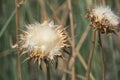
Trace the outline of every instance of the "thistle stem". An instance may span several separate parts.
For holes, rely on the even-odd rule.
[[[105,66],[104,61],[104,57],[102,45],[101,36],[100,32],[98,32],[99,42],[100,48],[100,52],[102,60],[102,80],[105,80],[105,67],[104,64]]]
[[[16,25],[16,42],[19,46],[18,41],[18,36],[19,32],[18,34],[19,22],[19,13],[18,4],[18,0],[15,0],[15,11],[16,17],[15,15]],[[21,67],[20,62],[21,64],[20,59],[20,55],[18,49],[18,46],[17,48],[17,52],[18,50],[17,54],[17,66],[18,70],[17,68],[18,72],[18,80],[22,80],[21,69]]]
[[[46,63],[47,75],[47,80],[50,80],[50,74],[49,65],[50,64]]]
[[[94,51],[95,41],[96,31],[97,30],[93,31],[92,36],[92,46],[91,47],[89,56],[88,61],[88,66],[86,74],[86,80],[89,80],[90,71],[92,62],[92,59]]]

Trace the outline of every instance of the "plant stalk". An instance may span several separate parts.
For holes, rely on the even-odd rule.
[[[50,64],[46,63],[47,75],[47,80],[50,80],[50,74],[49,65]]]
[[[86,80],[89,80],[90,71],[91,67],[93,54],[94,53],[95,41],[96,31],[95,29],[92,33],[92,44],[89,55],[88,62],[88,66],[86,74]]]
[[[18,46],[19,46],[18,41],[18,36],[19,32],[18,34],[19,22],[19,15],[18,4],[18,0],[15,0],[15,13],[16,17],[15,15],[16,20],[15,18],[16,22],[16,43],[18,44],[17,49],[17,62],[18,74],[18,80],[22,80],[21,71],[20,58],[20,56]]]
[[[98,32],[99,42],[100,48],[100,52],[102,60],[102,80],[105,80],[105,70],[104,57],[102,45],[101,36],[100,32]]]

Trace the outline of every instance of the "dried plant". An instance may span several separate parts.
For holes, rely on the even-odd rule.
[[[116,10],[114,11],[119,11],[120,7],[120,0],[75,0],[77,1],[71,0],[0,0],[0,11],[1,9],[0,18],[0,55],[0,80],[27,80],[44,80],[46,79],[51,80],[86,80],[85,73],[87,73],[87,80],[89,77],[89,71],[90,73],[90,80],[111,80],[109,79],[116,80],[120,80],[120,76],[119,71],[120,70],[119,66],[120,56],[119,58],[120,48],[119,40],[116,36],[120,36],[118,33],[120,31],[119,24],[119,17],[114,14],[110,7]],[[55,40],[51,43],[47,42],[45,43],[50,45],[48,45],[47,50],[44,50],[46,45],[41,47],[42,49],[36,48],[32,46],[40,46],[41,42],[35,45],[30,44],[26,44],[28,40],[28,36],[32,32],[34,32],[34,38],[30,38],[29,41],[31,43],[38,43],[36,33],[40,35],[38,39],[42,40],[44,35],[45,35],[49,41],[54,37],[49,34],[51,32],[51,28],[56,34],[56,28],[57,29],[62,32],[60,34],[66,29],[61,26],[56,25],[51,21],[46,21],[45,23],[42,21],[47,20],[47,18],[53,19],[57,23],[62,25],[67,26],[67,30],[70,35],[70,40],[71,48],[65,48],[69,46],[67,42],[68,39],[64,40],[66,46],[61,48],[51,55],[49,54],[55,51],[48,47],[52,47],[57,43],[58,45],[60,39],[56,42]],[[86,12],[86,8],[88,8],[91,6],[96,6],[88,10],[87,18],[90,21],[91,27],[89,27],[88,23],[84,17],[84,13]],[[57,27],[49,27],[49,28],[45,26],[44,30],[39,27],[43,25],[47,24],[52,24]],[[90,28],[93,29],[92,40],[92,45],[90,48],[90,38],[91,34],[89,34]],[[100,49],[99,51],[96,43],[95,36],[98,41]],[[45,75],[36,67],[40,67],[40,69],[45,70]],[[64,56],[65,61],[57,58]],[[36,20],[42,22],[42,23],[33,23],[34,22]],[[25,61],[29,61],[21,65],[21,61]],[[71,56],[64,54],[65,53],[71,53]],[[109,34],[109,33],[114,35],[110,36],[105,36]],[[105,53],[103,58],[102,49],[104,49],[103,52]],[[84,54],[89,52],[90,49],[90,54]],[[54,72],[54,67],[57,68]],[[20,32],[19,29],[23,29]],[[66,36],[68,36],[66,32],[65,32]],[[105,63],[103,62],[105,57]],[[91,67],[92,70],[90,70],[90,65]],[[29,24],[29,22],[34,24]],[[40,31],[45,31],[45,33]],[[28,24],[24,27],[25,24]],[[104,6],[107,4],[108,6]],[[104,65],[106,66],[104,69]],[[36,31],[33,30],[36,29]],[[20,56],[21,53],[21,58]],[[105,75],[104,73],[105,70]]]
[[[102,51],[103,51],[102,48],[101,34],[105,34],[112,33],[117,34],[120,30],[120,18],[114,14],[108,6],[107,7],[103,6],[99,6],[97,7],[96,7],[92,9],[90,9],[86,17],[90,20],[90,24],[93,29],[92,41],[92,45],[90,51],[88,62],[88,69],[86,73],[86,80],[90,79],[89,78],[90,70],[92,62],[92,57],[94,52],[94,48],[95,42],[96,30],[98,33],[99,43],[100,47],[102,62],[102,76],[103,80],[105,80],[105,76],[104,61],[104,57]]]
[[[87,16],[87,17],[90,21],[90,25],[91,25],[93,29],[99,31],[99,32],[104,34],[104,33],[108,34],[109,33],[116,33],[116,31],[120,31],[120,18],[114,14],[108,6],[107,7],[103,6],[98,6],[100,7],[96,7],[90,10]]]
[[[62,52],[63,54],[64,49],[67,47],[69,47],[68,42],[68,36],[66,32],[66,29],[61,26],[57,25],[54,25],[53,21],[44,21],[42,24],[38,23],[33,24],[29,24],[26,31],[21,31],[24,33],[20,35],[20,50],[23,52],[20,54],[23,54],[27,52],[29,53],[28,59],[27,57],[25,60],[25,61],[30,59],[34,59],[34,62],[36,62],[36,60],[39,65],[41,64],[41,61],[56,63],[57,63],[58,57],[63,57]]]
[[[42,24],[38,23],[33,24],[29,24],[26,31],[22,30],[23,33],[20,35],[20,39],[19,44],[20,42],[20,48],[21,54],[23,54],[27,52],[29,56],[25,59],[25,61],[27,60],[34,59],[34,62],[37,62],[40,67],[41,65],[41,61],[44,61],[46,63],[47,75],[48,80],[50,80],[49,63],[54,63],[56,68],[58,64],[58,57],[59,57],[63,58],[63,54],[62,53],[64,52],[65,48],[69,47],[68,42],[68,36],[66,32],[66,29],[61,26],[57,25],[54,25],[53,21],[44,21]]]

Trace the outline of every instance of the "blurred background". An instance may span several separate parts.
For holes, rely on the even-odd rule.
[[[17,44],[16,31],[18,30],[16,27],[16,20],[15,15],[18,15],[19,19],[18,20],[19,29],[24,29],[25,25],[30,24],[35,22],[39,22],[41,23],[45,20],[54,20],[55,24],[57,24],[65,26],[67,31],[71,38],[72,48],[73,51],[68,50],[70,53],[70,55],[63,55],[65,56],[65,60],[59,59],[58,67],[59,68],[55,69],[51,66],[50,67],[50,72],[51,80],[84,80],[85,78],[87,67],[88,58],[91,45],[91,36],[92,30],[89,26],[89,22],[85,17],[86,12],[87,14],[87,9],[96,5],[106,5],[110,7],[114,13],[120,16],[120,0],[27,0],[21,1],[23,0],[18,0],[19,4],[15,5],[15,0],[0,0],[0,80],[31,80],[45,80],[47,79],[46,75],[46,71],[44,68],[44,64],[42,70],[35,64],[31,61],[26,62],[22,63],[27,55],[23,55],[21,56],[17,55],[18,53],[17,49],[15,47],[16,42]],[[113,34],[110,34],[106,35],[102,35],[101,39],[102,39],[104,57],[105,59],[105,80],[120,80],[120,38]],[[91,73],[90,78],[92,80],[102,80],[102,67],[101,69],[102,60],[100,52],[98,41],[96,36],[96,40],[94,53],[92,61]],[[17,6],[18,11],[16,14],[15,8]],[[18,68],[22,68],[21,69],[18,73]],[[75,76],[75,79],[73,79],[73,76]],[[18,78],[18,76],[20,77],[22,78]],[[19,61],[20,58],[20,63]],[[21,77],[20,75],[21,72]]]

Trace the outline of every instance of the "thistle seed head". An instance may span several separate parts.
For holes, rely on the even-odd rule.
[[[94,29],[100,31],[102,33],[111,33],[117,30],[118,31],[120,31],[120,18],[113,13],[109,7],[99,6],[100,7],[96,7],[88,11],[90,12],[87,14],[87,18],[90,20],[90,24],[93,28]]]
[[[26,60],[33,59],[34,59],[35,62],[38,62],[39,66],[42,60],[46,62],[50,62],[52,61],[54,62],[58,60],[54,58],[58,57],[57,58],[62,56],[62,54],[61,49],[62,49],[69,46],[68,43],[68,36],[66,32],[66,29],[61,26],[57,25],[54,25],[53,21],[46,21],[41,24],[40,23],[30,24],[27,26],[27,30],[26,31],[22,31],[22,34],[20,36],[20,42],[19,40],[21,54],[28,53],[29,55],[26,59]]]

